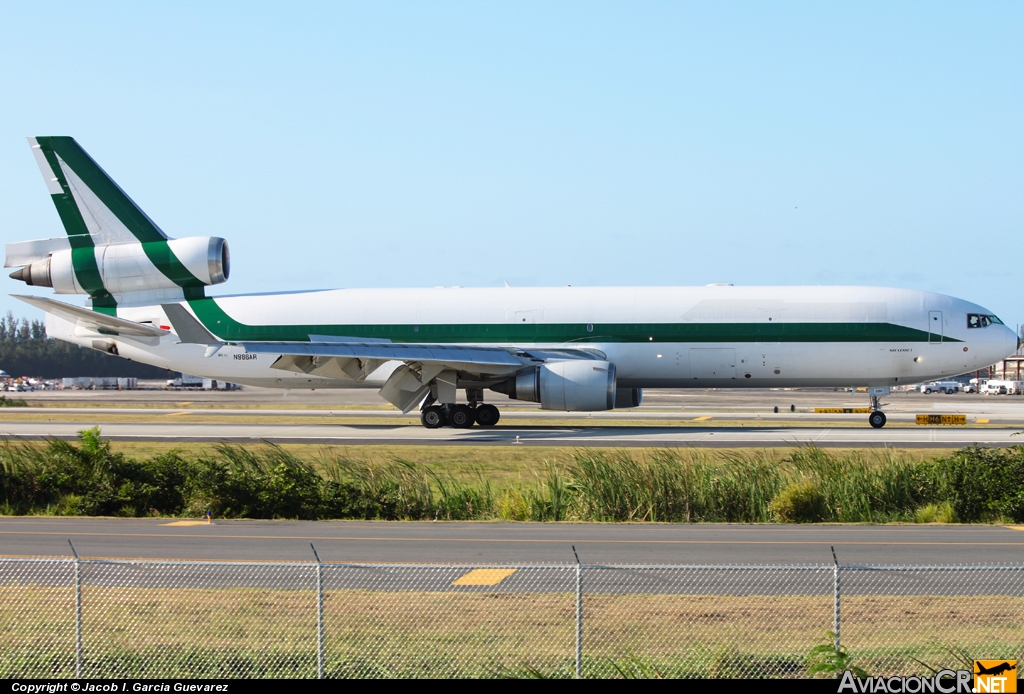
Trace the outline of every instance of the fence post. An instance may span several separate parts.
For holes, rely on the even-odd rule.
[[[834,647],[837,652],[841,649],[841,586],[840,567],[834,550],[834,546],[830,546],[834,561],[834,601],[833,630],[835,637]]]
[[[324,621],[323,568],[322,561],[313,543],[310,543],[317,561],[317,679],[324,679]]]
[[[583,608],[582,585],[582,566],[574,546],[572,548],[576,561],[576,641],[575,664],[575,672],[576,678],[582,678],[582,649],[583,627]]]
[[[81,559],[70,537],[68,541],[75,557],[75,631],[76,635],[75,656],[75,679],[81,679],[82,675],[82,605],[81,582]]]

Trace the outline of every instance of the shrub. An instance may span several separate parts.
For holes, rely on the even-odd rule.
[[[990,521],[1005,519],[1017,522],[1024,522],[1024,446],[1015,446],[1005,449],[982,448],[975,446],[960,450],[950,456],[932,461],[925,468],[930,495],[934,500],[949,502],[960,521],[967,522]]]
[[[827,515],[827,509],[825,497],[821,490],[816,484],[809,482],[799,482],[790,485],[781,491],[769,504],[769,509],[774,519],[780,522],[789,523],[817,522],[825,519]]]
[[[504,520],[519,521],[530,520],[533,516],[533,510],[530,495],[519,486],[514,486],[505,489],[503,493],[497,498],[497,512],[499,517]]]
[[[956,513],[951,504],[947,502],[941,502],[939,503],[930,503],[918,509],[915,513],[914,518],[917,523],[957,523],[957,518]]]

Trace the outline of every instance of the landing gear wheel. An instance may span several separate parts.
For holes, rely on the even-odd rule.
[[[446,418],[443,409],[439,406],[433,405],[423,409],[421,413],[421,422],[425,428],[435,429],[446,425]]]
[[[449,414],[449,420],[452,427],[457,428],[469,428],[473,426],[475,422],[474,412],[468,405],[455,405],[451,410]]]
[[[488,427],[494,426],[498,421],[500,417],[500,413],[497,407],[485,404],[478,406],[475,413],[477,425]]]
[[[882,428],[886,423],[886,417],[884,413],[880,411],[874,411],[869,416],[869,422],[872,427],[878,429]]]

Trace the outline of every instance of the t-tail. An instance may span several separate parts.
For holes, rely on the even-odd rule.
[[[213,237],[190,237],[174,239],[165,234],[85,151],[73,138],[64,136],[27,138],[67,236],[7,244],[5,267],[18,267],[10,276],[29,285],[51,287],[59,294],[87,294],[93,309],[114,315],[118,305],[156,304],[203,297],[205,287],[226,281],[229,274],[229,250],[225,239]]]

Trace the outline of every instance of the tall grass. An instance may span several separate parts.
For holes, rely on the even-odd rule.
[[[635,458],[627,451],[607,452],[596,450],[583,450],[575,453],[567,471],[571,516],[589,520],[674,522],[717,521],[732,522],[739,521],[754,522],[767,520],[767,504],[780,489],[783,481],[778,467],[771,456],[759,457],[755,454],[729,457],[724,463],[713,462],[700,450],[682,452],[659,450]]]
[[[308,460],[271,444],[255,447],[220,445],[190,457],[174,450],[142,460],[117,454],[94,428],[80,433],[78,443],[51,440],[41,445],[4,441],[0,446],[0,513],[131,516],[197,516],[209,511],[219,517],[324,519],[335,518],[431,520],[497,519],[527,521],[739,522],[876,522],[954,519],[967,522],[1024,521],[1024,446],[1007,449],[967,448],[947,457],[918,463],[896,451],[836,454],[811,446],[784,455],[768,450],[714,456],[700,449],[635,451],[577,450],[561,465],[550,463],[532,478],[494,484],[481,472],[468,481],[404,459],[365,462],[329,452]]]

